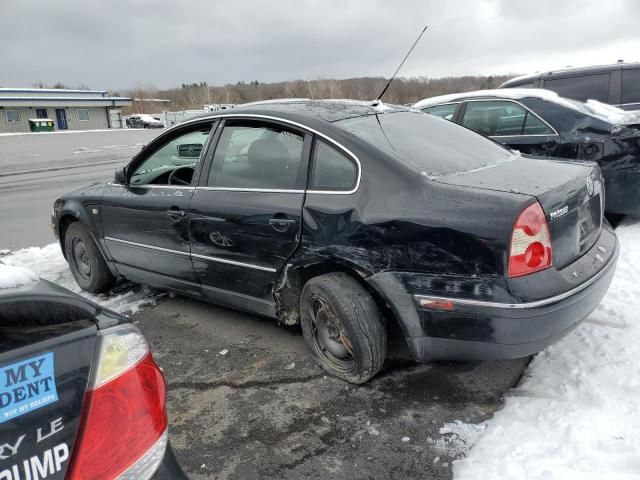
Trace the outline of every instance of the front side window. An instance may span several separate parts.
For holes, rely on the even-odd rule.
[[[246,121],[233,121],[226,124],[219,139],[207,185],[216,187],[244,189],[283,190],[299,189],[304,181],[303,154],[304,136],[298,133],[274,124]]]
[[[601,102],[607,103],[609,98],[610,73],[600,74],[566,78],[544,80],[544,88],[554,91],[560,96],[576,100],[583,101],[590,99],[594,99]]]
[[[513,102],[497,100],[499,101],[480,101],[467,103],[462,123],[466,127],[486,136],[513,136],[537,134],[550,134],[554,133],[542,121],[519,104]]]
[[[130,183],[136,185],[158,184],[163,185],[171,184],[180,185],[189,184],[196,166],[204,149],[211,127],[208,123],[195,131],[190,131],[173,138],[153,151],[142,163],[137,166],[131,176]]]
[[[89,120],[89,110],[87,109],[78,109],[77,112],[78,116],[78,120],[81,122],[88,122]]]
[[[623,104],[628,103],[640,103],[640,69],[626,69],[622,71],[622,94],[621,101]]]
[[[19,111],[17,110],[5,110],[5,114],[6,116],[7,122],[12,123],[14,123],[19,121]]]
[[[423,108],[422,111],[438,117],[443,118],[447,120],[452,120],[455,112],[458,105],[457,103],[453,104],[439,105]]]
[[[317,140],[315,145],[314,152],[313,169],[310,187],[313,190],[330,191],[347,191],[351,190],[356,186],[357,176],[357,167],[355,163],[344,154],[328,144],[321,140]]]

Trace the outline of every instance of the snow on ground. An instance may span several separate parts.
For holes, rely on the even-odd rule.
[[[25,267],[40,277],[60,285],[93,301],[105,307],[120,313],[135,313],[142,305],[155,303],[160,294],[147,287],[127,283],[123,285],[116,286],[112,291],[106,294],[93,295],[81,290],[76,283],[63,256],[59,245],[55,243],[42,248],[34,247],[22,249],[15,252],[0,256],[0,261],[7,265]],[[2,270],[0,270],[0,278],[2,275]]]
[[[517,388],[508,393],[504,406],[492,419],[478,427],[481,431],[468,456],[454,462],[454,480],[623,480],[640,479],[640,272],[640,222],[624,224],[617,228],[621,251],[614,280],[603,301],[585,322],[567,337],[535,357]]]
[[[138,129],[124,128],[113,128],[109,129],[97,129],[75,130],[57,130],[50,132],[8,132],[0,133],[0,137],[7,136],[39,135],[48,135],[71,134],[85,133],[100,132],[121,132],[128,131],[132,132],[139,131]]]
[[[107,145],[90,148],[86,147],[80,147],[73,151],[73,154],[86,154],[97,153],[107,151],[111,151],[131,148],[142,147],[146,144],[143,143],[134,143],[136,144],[114,145]]]
[[[6,265],[0,263],[0,290],[5,289],[14,288],[38,281],[38,277],[28,269],[20,266]]]

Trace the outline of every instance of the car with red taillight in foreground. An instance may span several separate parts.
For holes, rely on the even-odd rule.
[[[386,356],[388,328],[395,322],[400,328],[415,360],[508,358],[533,354],[575,328],[600,302],[614,274],[618,248],[615,233],[603,218],[604,202],[603,178],[597,163],[529,159],[457,124],[404,107],[352,101],[303,101],[256,104],[204,115],[170,128],[147,145],[109,184],[95,184],[55,200],[51,224],[77,283],[93,293],[106,291],[121,277],[268,317],[287,325],[300,324],[310,351],[319,365],[331,374],[353,383],[364,383],[381,369]],[[189,164],[176,153],[185,145],[193,146]]]
[[[165,381],[141,333],[130,321],[48,281],[40,279],[27,269],[0,264],[0,480],[81,479],[101,480],[122,479],[187,479],[174,457],[168,441]]]

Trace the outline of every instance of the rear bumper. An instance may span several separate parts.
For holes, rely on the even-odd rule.
[[[590,252],[581,259],[581,263],[598,264],[599,268],[586,280],[557,294],[527,301],[507,297],[505,291],[499,292],[502,296],[499,300],[488,298],[475,298],[420,292],[420,286],[428,284],[417,278],[422,274],[413,274],[408,281],[405,273],[386,272],[369,277],[371,285],[383,294],[399,320],[412,355],[416,361],[447,360],[481,360],[515,358],[531,355],[554,343],[575,328],[593,311],[607,291],[614,275],[619,247],[614,233],[607,227],[602,230],[602,241],[597,243]],[[546,276],[541,276],[536,280],[532,274],[528,291],[536,291],[535,281],[544,282]],[[566,268],[574,271],[584,265],[572,266]]]
[[[170,444],[169,444],[166,449],[162,462],[158,468],[151,480],[188,480],[188,478],[178,463]]]

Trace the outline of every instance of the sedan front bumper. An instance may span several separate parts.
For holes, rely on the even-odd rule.
[[[525,301],[511,297],[512,288],[505,282],[487,283],[480,279],[467,279],[470,284],[476,283],[477,288],[465,288],[473,294],[462,296],[460,288],[450,288],[445,292],[421,292],[421,286],[434,284],[433,280],[423,281],[429,275],[403,272],[385,272],[371,276],[367,280],[387,301],[399,322],[414,360],[422,362],[437,360],[486,360],[524,357],[535,353],[560,339],[580,324],[597,306],[607,291],[614,275],[619,248],[616,236],[608,226],[602,229],[601,237],[594,247],[578,261],[560,272],[553,272],[558,278],[569,277],[578,269],[597,269],[588,279],[557,294]],[[533,274],[524,285],[520,279],[519,291],[539,291],[537,283],[547,283],[551,271],[537,277]],[[496,298],[487,298],[487,291]]]

